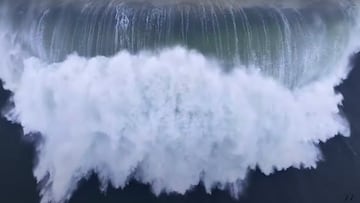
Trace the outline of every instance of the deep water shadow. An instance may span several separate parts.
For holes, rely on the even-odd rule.
[[[20,125],[10,123],[4,118],[0,116],[0,203],[38,203],[40,200],[37,190],[36,181],[32,174],[34,155],[35,155],[33,145],[24,139],[22,129]],[[8,105],[8,100],[11,93],[3,89],[2,83],[0,80],[0,105],[2,109]]]

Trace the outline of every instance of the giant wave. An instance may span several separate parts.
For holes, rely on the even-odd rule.
[[[19,5],[5,2],[1,5],[2,22],[0,76],[6,88],[12,91],[11,106],[3,113],[9,120],[22,124],[26,136],[40,135],[41,141],[36,143],[38,162],[34,168],[34,175],[39,183],[43,202],[64,202],[70,198],[79,181],[92,173],[97,173],[104,191],[109,183],[115,187],[125,187],[130,178],[151,185],[154,193],[175,192],[183,194],[201,181],[209,193],[215,187],[231,190],[234,196],[240,195],[247,172],[258,167],[265,174],[291,167],[302,168],[315,168],[322,155],[316,145],[339,134],[350,136],[349,128],[338,107],[343,97],[332,89],[346,77],[348,58],[357,48],[357,41],[354,34],[357,30],[357,5],[347,1],[323,1],[338,19],[320,9],[311,1],[304,2],[294,1],[284,4],[279,1],[268,3],[244,1],[244,8],[232,5],[233,15],[229,15],[229,8],[222,14],[223,8],[214,5],[216,12],[212,13],[205,7],[188,7],[188,28],[184,17],[178,17],[184,10],[170,11],[172,17],[161,15],[171,9],[171,4],[155,4],[140,8],[147,11],[143,17],[128,11],[138,9],[139,4],[129,4],[124,1],[111,1],[100,3],[93,1],[31,1],[20,9]],[[207,22],[210,27],[203,26],[197,30],[197,20],[192,16],[198,8],[205,8],[205,15],[213,16]],[[130,30],[119,30],[119,22],[126,23]],[[69,21],[69,15],[83,23],[77,24]],[[179,23],[183,26],[173,31],[172,23]],[[228,29],[219,29],[226,24]],[[32,3],[43,3],[36,7]]]

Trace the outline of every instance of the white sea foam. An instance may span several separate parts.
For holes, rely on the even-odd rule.
[[[36,58],[25,59],[21,72],[1,71],[1,77],[14,93],[13,99],[15,107],[8,115],[9,119],[21,123],[27,133],[38,132],[42,134],[44,141],[38,148],[39,163],[34,170],[34,174],[38,181],[46,179],[48,183],[42,188],[43,202],[53,200],[58,202],[69,198],[79,180],[91,172],[96,172],[104,184],[109,182],[116,187],[124,187],[130,178],[134,177],[141,182],[151,184],[155,193],[175,191],[182,194],[202,180],[208,191],[215,185],[222,187],[230,185],[237,186],[245,179],[247,171],[257,166],[266,174],[293,166],[299,168],[313,168],[322,156],[315,144],[333,137],[338,133],[348,136],[348,126],[338,113],[342,97],[334,92],[333,87],[338,77],[328,77],[298,89],[290,90],[271,78],[263,76],[255,70],[237,67],[230,73],[223,73],[217,64],[198,53],[178,47],[161,51],[157,54],[141,53],[137,55],[121,52],[112,58],[98,57],[88,59],[73,55],[61,63],[47,64]]]

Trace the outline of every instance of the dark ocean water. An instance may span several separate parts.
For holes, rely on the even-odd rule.
[[[205,193],[204,188],[200,185],[185,195],[162,195],[157,197],[152,194],[149,186],[130,181],[127,187],[122,190],[108,189],[106,193],[101,193],[98,189],[98,182],[96,177],[92,176],[87,180],[82,181],[70,201],[72,203],[116,203],[120,202],[131,203],[198,203],[206,202],[221,203],[239,202],[250,203],[327,203],[360,202],[360,54],[357,54],[352,61],[353,68],[348,78],[336,89],[344,95],[343,110],[351,125],[351,138],[346,138],[338,136],[320,145],[323,154],[324,160],[319,163],[317,169],[307,170],[289,169],[285,171],[281,171],[269,176],[265,176],[258,170],[250,173],[246,186],[242,195],[239,200],[232,199],[227,191],[214,190],[211,195]],[[36,203],[40,201],[35,180],[32,174],[32,170],[35,158],[35,150],[31,141],[23,139],[22,130],[19,125],[10,123],[6,119],[0,118],[0,203]],[[0,87],[0,105],[4,108],[11,93]]]

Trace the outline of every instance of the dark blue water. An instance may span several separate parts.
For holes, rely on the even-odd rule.
[[[133,203],[200,203],[204,202],[223,203],[239,202],[250,203],[323,203],[360,202],[360,53],[352,59],[353,69],[348,78],[336,89],[344,95],[344,100],[342,108],[351,125],[351,138],[346,138],[338,136],[320,145],[324,158],[316,170],[305,170],[291,169],[266,176],[257,170],[250,173],[245,189],[239,200],[232,199],[227,191],[214,190],[211,195],[207,194],[201,184],[185,195],[162,195],[157,197],[152,194],[149,186],[130,181],[127,187],[122,190],[109,187],[106,193],[101,193],[98,188],[98,182],[96,176],[92,176],[81,182],[79,187],[70,200],[71,203],[116,203],[120,202]],[[0,118],[0,203],[36,203],[40,201],[36,183],[31,172],[36,159],[34,145],[31,140],[24,140],[22,136],[22,130],[19,125],[10,123],[6,119]],[[0,87],[0,106],[4,108],[11,93]]]

